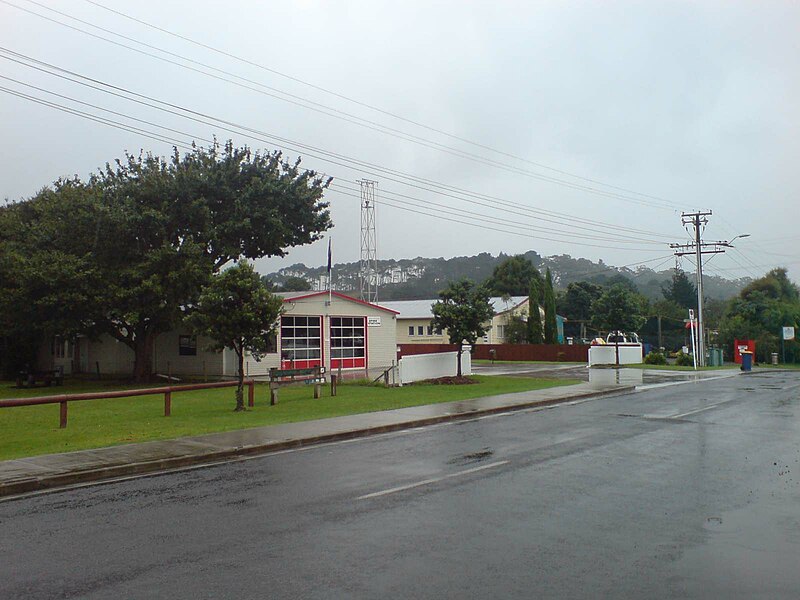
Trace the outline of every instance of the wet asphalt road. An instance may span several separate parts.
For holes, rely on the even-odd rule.
[[[0,598],[783,598],[800,598],[800,373],[774,372],[678,385],[544,409],[507,414],[272,455],[241,462],[0,503]]]

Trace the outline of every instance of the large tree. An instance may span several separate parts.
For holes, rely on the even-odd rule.
[[[533,264],[523,256],[517,255],[507,259],[495,267],[492,275],[486,282],[487,287],[495,294],[501,296],[505,294],[512,296],[521,296],[527,294],[532,282],[542,283],[542,276]]]
[[[644,299],[640,296],[621,284],[615,284],[606,290],[592,305],[592,325],[600,330],[628,332],[634,332],[640,328],[646,320],[644,314],[645,310]],[[616,364],[619,365],[619,350],[617,342],[616,347]]]
[[[533,279],[530,284],[529,295],[529,302],[527,326],[527,341],[531,344],[539,344],[543,343],[544,337],[542,320],[542,316],[540,310],[540,306],[543,301],[543,282]]]
[[[673,302],[679,306],[686,309],[696,309],[697,305],[697,290],[684,271],[676,267],[673,272],[671,280],[662,286],[662,293],[665,299]]]
[[[552,278],[549,267],[546,272],[543,299],[544,297],[544,344],[556,344],[558,340],[557,322],[556,313],[555,295]]]
[[[437,333],[447,332],[451,342],[458,345],[457,358],[457,376],[462,377],[461,360],[463,341],[471,345],[475,344],[478,338],[484,335],[491,325],[485,324],[491,321],[494,314],[494,310],[490,302],[490,292],[484,285],[476,285],[471,280],[463,279],[452,283],[439,293],[440,300],[432,305],[433,318],[432,325]]]
[[[228,347],[236,353],[238,384],[236,394],[236,412],[245,410],[243,398],[244,358],[247,351],[257,356],[267,351],[277,326],[277,320],[282,311],[283,303],[281,298],[270,293],[253,267],[244,261],[214,276],[201,293],[197,305],[188,319],[190,324],[197,333],[213,340],[209,350],[220,351]]]
[[[41,286],[45,303],[53,298],[66,314],[53,326],[108,334],[131,348],[135,354],[134,376],[139,381],[151,376],[154,341],[159,334],[173,327],[212,275],[234,259],[285,255],[288,248],[315,241],[332,225],[322,194],[331,181],[300,168],[299,161],[287,162],[280,153],[260,153],[228,144],[197,149],[182,155],[176,151],[167,159],[148,154],[127,155],[84,182],[77,179],[62,181],[14,207],[22,214],[23,228],[16,238],[29,286]],[[42,264],[52,260],[70,276],[65,289],[57,282],[48,282]]]

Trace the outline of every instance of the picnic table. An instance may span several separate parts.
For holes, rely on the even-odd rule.
[[[20,388],[28,386],[33,388],[38,380],[48,387],[54,383],[57,385],[63,385],[64,374],[62,365],[50,370],[42,370],[38,371],[28,370],[22,370],[18,372],[16,379],[16,387]]]

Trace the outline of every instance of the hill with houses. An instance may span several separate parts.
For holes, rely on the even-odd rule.
[[[477,282],[489,278],[496,266],[510,257],[502,253],[496,255],[481,253],[474,256],[463,256],[446,259],[442,258],[387,259],[378,261],[379,283],[379,298],[383,300],[407,300],[432,298],[451,281],[467,277]],[[656,271],[644,265],[634,269],[609,265],[600,260],[596,262],[583,258],[574,258],[566,254],[544,257],[533,250],[522,255],[544,273],[546,267],[551,270],[556,288],[563,289],[571,282],[588,281],[603,285],[619,277],[629,279],[643,295],[652,300],[662,299],[661,286],[672,278],[672,266]],[[297,263],[265,276],[275,285],[282,285],[292,278],[303,279],[313,290],[327,289],[326,265],[312,267]],[[722,300],[734,296],[749,282],[750,278],[729,279],[705,273],[704,282],[707,297]],[[333,266],[333,288],[347,294],[357,294],[359,290],[359,262],[338,263]]]

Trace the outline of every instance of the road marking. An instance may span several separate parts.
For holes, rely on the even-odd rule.
[[[358,497],[357,500],[364,500],[383,496],[415,488],[439,482],[461,476],[501,466],[510,463],[509,459],[480,466],[435,478],[431,478],[413,483],[363,495]]]
[[[671,419],[679,419],[688,416],[696,414],[715,408],[723,404],[725,404],[730,401],[727,401],[714,404],[698,409],[665,417]]]
[[[695,378],[683,381],[677,381],[649,384],[635,385],[635,391],[645,391],[665,387],[695,383],[700,383],[704,382],[730,378],[739,374],[735,372],[734,373],[710,377],[695,377]]]

